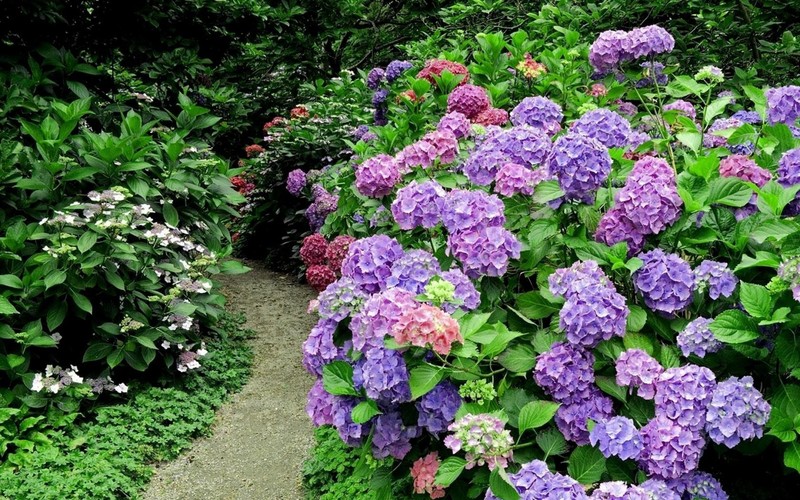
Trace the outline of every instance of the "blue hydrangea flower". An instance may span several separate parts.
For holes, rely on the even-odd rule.
[[[586,113],[573,123],[571,131],[582,134],[588,137],[595,139],[608,148],[621,148],[626,146],[631,132],[630,122],[618,114],[608,109],[603,108],[599,108]]]
[[[394,81],[402,75],[402,74],[413,66],[410,62],[401,60],[394,60],[388,64],[386,68],[385,75],[386,80],[390,83]]]
[[[611,170],[612,161],[607,148],[594,139],[572,132],[560,137],[555,143],[551,155],[548,160],[548,169],[555,177],[564,193],[567,200],[575,200],[585,203],[593,203],[596,190],[604,184]]]
[[[446,194],[440,184],[434,180],[430,180],[420,183],[413,181],[397,191],[396,197],[391,206],[391,211],[400,229],[409,230],[417,227],[430,228],[436,226],[441,220],[441,207]]]
[[[626,417],[618,416],[602,421],[598,422],[590,432],[589,436],[591,444],[598,447],[605,457],[617,456],[623,460],[634,459],[638,457],[642,449],[641,437],[632,420]]]
[[[404,358],[400,352],[383,348],[373,348],[366,351],[365,358],[360,370],[360,377],[367,396],[383,405],[391,406],[412,400],[408,378],[408,372]]]
[[[538,356],[534,372],[534,377],[538,385],[557,402],[564,403],[572,403],[587,400],[593,393],[593,386],[595,378],[593,366],[595,359],[591,351],[578,346],[563,342],[557,342],[547,351]]]
[[[705,318],[697,318],[686,325],[683,331],[679,333],[676,340],[684,356],[688,357],[693,354],[701,358],[705,357],[706,354],[717,352],[722,349],[724,345],[715,338],[709,327],[713,320]]]
[[[717,443],[732,448],[742,441],[762,437],[764,428],[769,418],[771,409],[770,405],[759,391],[754,387],[752,377],[746,376],[741,378],[731,377],[717,384],[711,397],[706,415],[706,430],[711,440]]]
[[[392,274],[387,278],[386,283],[388,287],[394,287],[404,289],[416,295],[422,293],[425,287],[432,277],[437,275],[442,272],[438,261],[433,255],[426,251],[417,249],[418,250],[410,250],[393,264],[392,269]]]
[[[633,274],[634,287],[642,296],[646,305],[653,310],[670,315],[682,311],[691,304],[695,287],[694,274],[689,264],[675,254],[667,254],[660,249],[655,249],[638,256],[643,262],[643,266]]]
[[[440,383],[432,390],[421,398],[415,405],[419,415],[417,425],[424,428],[429,432],[433,434],[438,434],[447,430],[447,428],[454,420],[455,415],[462,403],[457,387],[447,380]]]
[[[641,430],[643,448],[638,461],[640,467],[651,477],[668,480],[678,478],[697,469],[705,446],[705,440],[700,432],[682,426],[665,416],[657,414],[655,418],[649,421]]]
[[[420,430],[415,426],[408,426],[404,425],[399,412],[395,411],[391,411],[380,415],[375,418],[373,435],[372,436],[372,452],[374,457],[378,459],[383,459],[391,456],[392,457],[399,460],[403,459],[411,449],[411,439],[419,436]]]

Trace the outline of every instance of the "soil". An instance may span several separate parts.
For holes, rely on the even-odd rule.
[[[199,440],[175,461],[159,465],[144,499],[238,499],[291,500],[303,498],[300,478],[302,462],[313,443],[313,428],[305,412],[306,395],[314,380],[301,367],[301,346],[314,322],[313,317],[306,313],[307,303],[316,295],[309,287],[297,283],[292,277],[266,270],[258,263],[244,262],[254,270],[245,274],[224,277],[223,284],[230,309],[247,314],[247,328],[254,330],[255,336],[251,341],[255,356],[252,377],[244,388],[219,409],[211,436]]]

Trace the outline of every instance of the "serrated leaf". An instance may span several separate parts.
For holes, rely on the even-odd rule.
[[[542,296],[542,294],[536,291],[531,291],[516,296],[517,305],[517,309],[528,318],[535,320],[543,319],[551,316],[559,311],[561,307],[560,304],[553,304]]]
[[[561,404],[547,401],[540,400],[533,401],[525,405],[520,412],[518,420],[518,427],[521,434],[527,430],[538,428],[546,424],[552,420],[556,412]]]
[[[710,205],[713,204],[719,204],[732,207],[741,207],[747,204],[751,199],[753,192],[751,188],[745,184],[742,180],[735,177],[720,177],[713,180],[709,185],[709,194],[706,203]]]
[[[566,453],[568,446],[566,441],[562,434],[557,430],[551,428],[538,433],[535,438],[537,445],[541,448],[545,455],[544,459],[550,456],[559,455]]]
[[[765,286],[744,282],[740,282],[740,300],[746,311],[752,316],[756,318],[771,318],[773,313],[773,298]]]
[[[409,376],[409,384],[411,391],[412,399],[416,399],[430,392],[441,380],[445,372],[444,368],[426,364],[411,369]]]
[[[333,361],[323,367],[323,386],[326,392],[333,395],[352,396],[357,396],[358,394],[353,385],[353,369],[351,365],[344,361]]]
[[[19,314],[19,311],[4,297],[0,295],[0,314],[8,315],[15,314]]]
[[[451,456],[442,461],[436,473],[435,484],[446,487],[452,484],[460,475],[463,471],[467,463],[465,459],[457,456]]]
[[[464,339],[468,339],[482,328],[487,322],[492,313],[482,313],[480,314],[467,314],[459,320],[460,331]]]
[[[87,230],[78,240],[77,247],[80,253],[84,253],[92,248],[96,244],[97,240],[97,234],[91,230]]]
[[[582,484],[591,484],[599,481],[605,471],[605,467],[606,459],[599,450],[590,446],[581,446],[574,450],[569,459],[568,472],[571,477]]]
[[[351,414],[352,421],[357,424],[362,424],[368,422],[373,417],[382,413],[378,408],[375,401],[369,399],[360,403],[353,408]]]
[[[489,482],[492,493],[501,500],[519,500],[520,496],[516,489],[513,485],[504,468],[500,467],[496,467],[490,474]]]
[[[510,347],[501,354],[499,358],[499,363],[505,368],[511,372],[516,373],[525,373],[532,369],[536,363],[536,353],[531,345],[523,344],[519,344]]]
[[[623,344],[627,349],[640,349],[652,356],[654,351],[653,341],[647,336],[641,333],[629,332],[622,338]]]
[[[647,315],[645,310],[639,306],[632,304],[629,307],[629,314],[627,318],[626,330],[629,332],[639,332],[645,326],[647,319]]]
[[[727,310],[717,316],[710,325],[710,328],[715,337],[722,342],[729,344],[738,344],[748,342],[759,337],[758,327],[756,322],[741,311],[737,310]]]
[[[623,403],[627,401],[627,395],[628,391],[627,388],[619,386],[613,377],[607,376],[597,376],[595,381],[597,385],[602,391],[623,402]]]

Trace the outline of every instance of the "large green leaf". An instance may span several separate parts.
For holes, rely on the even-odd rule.
[[[541,427],[551,421],[561,404],[542,400],[533,401],[525,405],[520,412],[518,420],[518,426],[521,434],[527,430]]]
[[[412,399],[416,399],[431,391],[441,380],[445,372],[444,368],[426,364],[414,368],[410,371],[409,378],[409,383],[412,395]]]
[[[323,386],[325,391],[333,395],[353,396],[357,396],[358,394],[353,385],[353,369],[351,365],[344,361],[333,361],[323,367]]]
[[[728,310],[718,315],[710,325],[710,328],[716,338],[724,343],[733,344],[745,343],[755,339],[760,336],[757,323],[740,310]]]
[[[606,459],[598,449],[590,446],[581,446],[574,450],[569,459],[568,472],[571,477],[582,484],[591,484],[599,481],[605,471],[605,467]]]
[[[460,476],[466,465],[466,460],[457,456],[451,456],[442,461],[436,473],[435,484],[446,487],[450,485]]]
[[[489,482],[492,493],[501,500],[519,500],[520,496],[516,489],[513,485],[504,468],[500,467],[496,467],[490,474]]]

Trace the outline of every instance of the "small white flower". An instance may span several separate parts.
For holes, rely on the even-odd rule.
[[[128,391],[128,387],[125,383],[121,383],[115,386],[114,387],[114,391],[118,393],[127,393]]]
[[[59,383],[57,382],[56,382],[47,389],[52,393],[58,393],[61,387]]]
[[[201,357],[207,355],[208,351],[206,349],[202,348],[196,351],[196,354]]]
[[[161,347],[164,349],[168,349],[171,347],[171,343],[168,341],[164,340],[163,342],[162,340]]]
[[[38,373],[34,376],[33,382],[32,380],[31,390],[36,392],[40,392],[44,387],[42,374]]]

